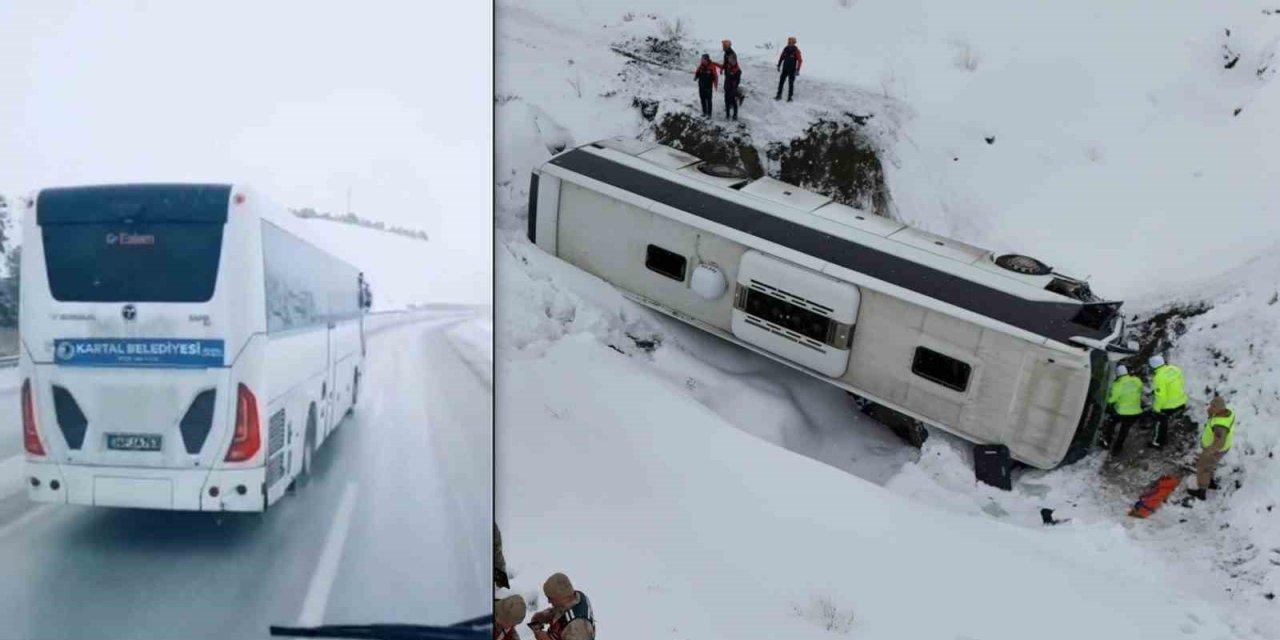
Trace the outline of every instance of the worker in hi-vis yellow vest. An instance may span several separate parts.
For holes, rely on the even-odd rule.
[[[1229,408],[1221,397],[1215,395],[1207,410],[1208,418],[1201,432],[1202,451],[1196,463],[1196,486],[1187,493],[1201,500],[1206,500],[1206,490],[1217,488],[1213,476],[1220,459],[1233,445],[1236,418],[1234,411]]]
[[[1116,367],[1116,378],[1110,388],[1107,400],[1110,414],[1104,428],[1100,441],[1102,447],[1110,450],[1112,455],[1119,455],[1131,428],[1142,414],[1142,400],[1144,385],[1141,379],[1129,373],[1127,367],[1120,365]]]
[[[1152,409],[1156,417],[1155,432],[1150,447],[1161,448],[1167,444],[1168,432],[1171,423],[1184,414],[1187,398],[1184,388],[1183,372],[1177,367],[1166,363],[1162,356],[1157,355],[1150,357],[1149,364],[1152,371],[1151,386],[1153,396]]]

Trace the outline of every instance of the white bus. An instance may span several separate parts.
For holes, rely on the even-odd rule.
[[[528,236],[538,247],[614,285],[628,297],[707,332],[798,369],[877,404],[980,445],[1006,445],[1014,459],[1044,469],[1078,460],[1087,452],[1103,416],[1113,359],[1134,352],[1118,343],[1125,330],[1120,301],[1099,299],[1087,284],[1024,255],[1003,256],[838,203],[825,196],[766,177],[753,179],[734,167],[714,164],[674,148],[621,137],[565,150],[533,170],[529,199]]]
[[[20,295],[22,420],[28,496],[35,501],[98,506],[215,511],[265,511],[297,479],[309,473],[315,453],[357,403],[364,363],[364,313],[368,300],[361,272],[290,232],[300,222],[253,191],[237,185],[155,184],[42,189],[28,204],[25,216]]]

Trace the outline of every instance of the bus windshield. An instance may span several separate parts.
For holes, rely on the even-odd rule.
[[[228,189],[197,187],[99,187],[47,191],[40,195],[38,222],[41,229],[49,286],[54,300],[69,302],[207,302],[213,295],[218,271],[226,213]]]

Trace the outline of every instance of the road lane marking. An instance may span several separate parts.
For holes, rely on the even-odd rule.
[[[357,486],[355,482],[348,482],[343,493],[336,515],[333,520],[318,563],[310,581],[303,607],[298,622],[299,626],[317,626],[322,624],[330,592],[334,582],[353,516]]]
[[[25,465],[25,453],[0,460],[0,501],[22,491],[24,487],[23,476]]]

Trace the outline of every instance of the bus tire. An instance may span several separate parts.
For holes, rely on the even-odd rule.
[[[900,425],[893,428],[894,433],[911,447],[918,449],[922,448],[928,437],[928,430],[924,423],[918,420],[913,419],[908,422]]]
[[[313,403],[309,409],[308,417],[303,442],[303,453],[301,469],[299,473],[302,484],[306,484],[310,479],[312,474],[316,444],[316,407]]]
[[[358,390],[359,392],[360,373],[358,369],[355,369],[353,376],[353,382],[351,400],[351,404],[348,410],[348,415],[353,414],[357,405],[359,398]]]
[[[860,412],[888,427],[895,435],[908,445],[917,449],[921,448],[928,437],[928,430],[924,423],[899,412],[856,395],[849,393],[854,399],[854,403]]]

